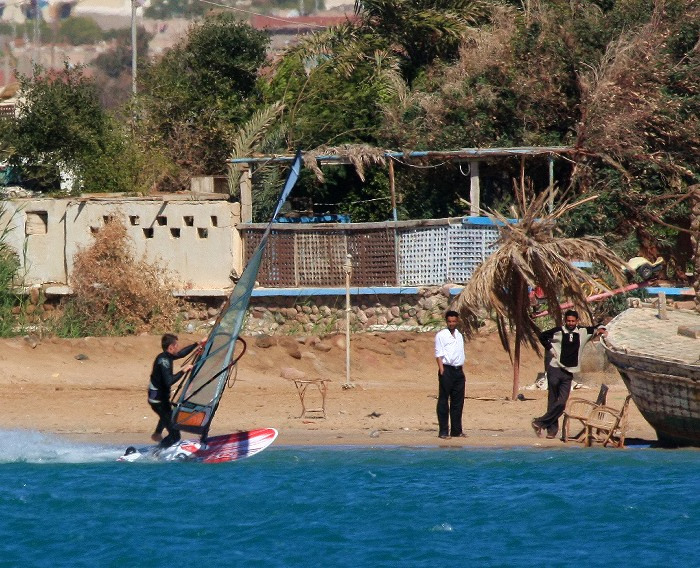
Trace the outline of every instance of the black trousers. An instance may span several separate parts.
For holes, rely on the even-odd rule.
[[[168,435],[159,443],[159,447],[168,447],[179,441],[181,437],[180,431],[174,428],[172,424],[172,406],[169,401],[164,401],[166,402],[149,403],[154,412],[159,416],[159,421],[155,431],[161,433],[163,428],[167,429]]]
[[[439,435],[445,435],[458,436],[463,433],[462,424],[462,414],[464,405],[465,389],[465,376],[462,367],[457,367],[444,365],[444,374],[438,375],[439,383],[439,392],[437,406],[437,415],[439,426]]]
[[[552,436],[556,436],[559,428],[559,419],[564,412],[571,390],[573,375],[567,371],[549,364],[546,369],[548,386],[548,401],[546,414],[534,420],[535,424],[546,430],[548,435]]]

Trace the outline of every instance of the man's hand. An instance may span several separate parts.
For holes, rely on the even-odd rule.
[[[193,365],[191,364],[189,364],[185,366],[180,370],[184,373],[186,373],[190,371],[193,367]]]
[[[608,332],[605,327],[599,327],[596,331],[596,335],[604,337],[607,337],[608,333]]]

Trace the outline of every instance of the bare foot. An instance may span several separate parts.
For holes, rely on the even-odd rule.
[[[155,433],[151,435],[151,440],[155,442],[160,442],[163,438],[162,434]]]

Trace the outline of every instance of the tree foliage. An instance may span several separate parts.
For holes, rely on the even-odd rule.
[[[225,162],[231,151],[231,140],[237,126],[242,125],[261,104],[261,99],[257,86],[259,69],[265,61],[268,39],[266,35],[237,20],[230,14],[223,13],[207,17],[202,24],[193,26],[185,39],[142,73],[142,88],[141,105],[145,131],[149,137],[158,139],[170,155],[173,162],[183,169],[183,177],[172,179],[163,188],[180,189],[190,175],[225,173]]]
[[[86,191],[132,191],[134,181],[134,157],[129,150],[120,127],[100,106],[95,82],[85,76],[81,68],[71,68],[67,63],[61,71],[46,72],[36,67],[33,77],[23,76],[19,77],[21,98],[17,104],[17,118],[3,122],[0,134],[10,165],[26,172],[32,171],[39,189],[57,189],[59,172],[70,173],[76,177],[79,189]]]
[[[687,188],[700,177],[700,9],[690,0],[623,0],[616,2],[578,3],[550,0],[544,2],[472,3],[374,1],[357,3],[357,20],[331,31],[312,35],[282,60],[271,83],[272,100],[283,99],[288,108],[288,140],[309,145],[369,142],[388,149],[442,150],[469,147],[564,145],[578,149],[568,162],[558,161],[556,182],[574,194],[597,193],[601,197],[593,204],[584,204],[565,223],[571,234],[599,233],[628,250],[634,242],[643,255],[673,257],[680,275],[689,257]],[[397,169],[397,187],[404,200],[398,206],[413,218],[459,214],[458,195],[465,187],[464,172],[455,164],[432,164]],[[482,185],[486,204],[508,206],[512,201],[509,176],[493,176]],[[528,173],[546,180],[546,165],[528,159]],[[342,203],[354,191],[342,182],[334,199],[323,199]],[[481,165],[515,175],[517,162]],[[319,187],[306,186],[309,194],[323,192]]]
[[[58,33],[58,38],[73,45],[81,45],[92,44],[102,40],[103,36],[102,30],[92,18],[86,17],[71,17],[61,22]]]

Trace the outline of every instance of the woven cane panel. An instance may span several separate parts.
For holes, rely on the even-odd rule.
[[[270,235],[263,258],[262,263],[266,277],[266,281],[258,280],[262,286],[275,287],[296,287],[294,257],[295,259],[295,248],[294,235],[287,232],[278,232],[273,230]]]
[[[289,233],[272,231],[262,258],[257,280],[260,285],[266,287],[295,287],[294,252],[294,235]],[[246,264],[254,253],[263,235],[264,230],[246,230],[244,234],[245,246],[245,260]]]
[[[447,281],[455,283],[464,283],[468,281],[476,269],[494,250],[494,243],[498,240],[499,232],[495,226],[470,225],[450,225],[448,231],[447,256]]]
[[[447,226],[432,227],[404,230],[399,233],[399,279],[400,285],[410,286],[421,285],[441,285],[446,281],[447,273],[447,240],[448,230]]]
[[[380,229],[376,230],[353,231],[348,233],[348,251],[352,256],[353,271],[352,276],[352,286],[397,286],[395,234],[393,229]]]
[[[347,254],[346,235],[341,232],[325,232],[321,233],[305,232],[297,232],[294,236],[296,277],[297,287],[345,286],[345,273],[343,267]]]

